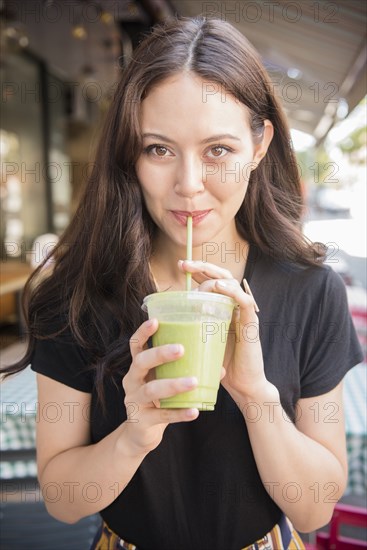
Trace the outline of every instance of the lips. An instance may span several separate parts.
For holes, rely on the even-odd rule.
[[[187,223],[187,217],[192,216],[194,226],[199,224],[202,220],[204,220],[211,211],[211,209],[208,210],[192,211],[193,212],[185,211],[171,211],[171,212],[178,222],[182,225],[186,225]]]

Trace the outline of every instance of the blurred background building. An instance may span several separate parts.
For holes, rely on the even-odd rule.
[[[304,232],[311,239],[327,245],[327,261],[345,279],[351,311],[362,344],[366,350],[366,201],[366,3],[362,0],[243,1],[151,0],[0,0],[1,47],[0,52],[1,95],[0,144],[1,157],[0,184],[1,217],[0,230],[0,346],[3,350],[3,363],[10,363],[24,348],[19,300],[25,280],[64,230],[75,210],[81,190],[93,165],[95,148],[103,121],[117,82],[139,40],[156,23],[178,15],[215,17],[229,21],[249,39],[260,53],[289,119],[307,206],[304,215]],[[34,379],[27,373],[4,384],[2,406],[7,411],[0,432],[7,456],[2,462],[1,476],[4,481],[35,480],[34,441],[34,419],[31,415],[21,427],[19,386],[27,386],[26,403],[32,408],[36,399]],[[346,384],[347,423],[351,480],[347,493],[351,498],[366,498],[366,364]],[[28,431],[27,444],[16,435],[20,427]],[[22,495],[21,484],[14,489],[15,501]],[[79,550],[83,546],[69,544],[69,548]],[[88,535],[74,532],[73,539]],[[38,543],[27,548],[44,548]]]
[[[251,41],[261,54],[290,122],[310,210],[309,217],[353,215],[363,202],[357,196],[364,191],[366,109],[363,103],[366,90],[365,72],[366,64],[366,7],[360,0],[340,0],[334,3],[327,2],[249,1],[201,2],[194,0],[14,0],[1,0],[1,127],[1,198],[0,251],[2,260],[18,259],[22,261],[32,253],[34,238],[45,233],[60,234],[68,223],[93,162],[93,153],[102,121],[119,76],[140,38],[155,23],[176,15],[193,16],[198,14],[229,20]],[[358,276],[366,284],[366,275],[362,273]],[[355,115],[350,116],[362,101]],[[340,123],[348,119],[347,126]]]

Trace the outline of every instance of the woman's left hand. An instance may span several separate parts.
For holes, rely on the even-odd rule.
[[[238,305],[234,310],[229,330],[223,366],[226,370],[226,374],[221,383],[234,399],[245,396],[257,394],[261,386],[268,383],[265,377],[262,352],[259,334],[259,324],[255,309],[255,303],[253,298],[244,292],[239,283],[229,271],[208,262],[180,260],[179,267],[182,271],[191,273],[193,279],[200,285],[195,290],[206,292],[216,292],[233,298]]]

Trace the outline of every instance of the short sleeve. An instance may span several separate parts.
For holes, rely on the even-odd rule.
[[[324,283],[318,296],[318,303],[315,303],[314,308],[316,314],[313,318],[315,324],[312,328],[313,337],[305,360],[301,366],[301,398],[312,397],[326,393],[334,388],[339,383],[350,368],[363,361],[363,355],[349,311],[345,285],[340,276],[331,269],[327,269]]]
[[[87,370],[88,364],[88,357],[84,350],[75,342],[69,331],[51,339],[36,340],[35,347],[31,361],[31,369],[36,372],[42,374],[77,390],[89,393],[92,393],[93,385],[93,375],[91,370]]]

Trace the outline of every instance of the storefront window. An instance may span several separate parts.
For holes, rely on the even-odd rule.
[[[53,75],[48,73],[46,77],[47,79],[46,88],[48,100],[49,140],[48,163],[48,175],[51,186],[52,216],[52,224],[54,232],[58,234],[62,232],[68,224],[70,217],[70,209],[72,189],[71,185],[72,167],[68,157],[65,152],[66,142],[66,87],[63,82]]]
[[[44,171],[41,89],[38,64],[24,56],[9,53],[6,58],[6,63],[3,69],[1,134],[2,158],[1,184],[2,222],[1,227],[3,247],[2,257],[20,257],[24,252],[24,248],[30,246],[33,238],[47,229],[46,195],[46,183]]]
[[[69,215],[71,188],[69,163],[65,151],[65,110],[65,86],[62,81],[46,71],[44,65],[33,57],[22,52],[9,52],[2,68],[2,115],[0,128],[1,164],[1,186],[0,190],[1,208],[1,260],[26,258],[35,239],[45,233],[61,233],[69,221]]]

